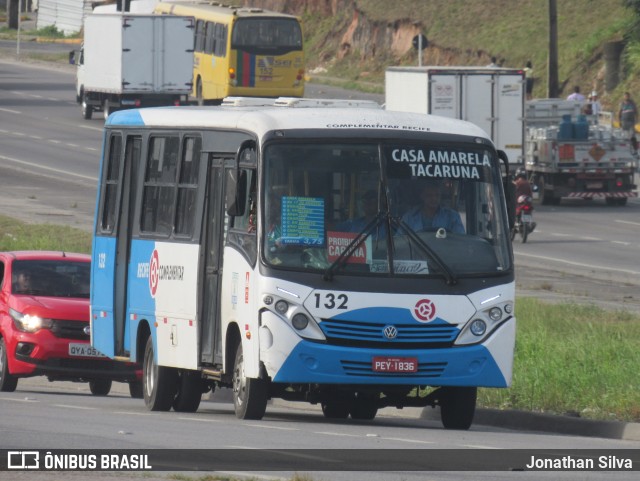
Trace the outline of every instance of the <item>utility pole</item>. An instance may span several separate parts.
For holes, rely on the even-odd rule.
[[[549,42],[548,65],[548,98],[557,98],[559,94],[558,65],[558,50],[557,27],[557,5],[556,0],[549,0]]]

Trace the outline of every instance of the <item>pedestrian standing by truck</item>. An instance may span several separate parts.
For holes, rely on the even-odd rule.
[[[574,101],[581,101],[581,102],[585,100],[585,96],[581,93],[580,92],[580,88],[579,86],[575,86],[573,92],[567,98],[567,100]]]
[[[625,92],[619,110],[619,119],[621,127],[625,133],[625,137],[633,142],[634,151],[637,151],[637,141],[635,137],[635,125],[637,121],[637,108],[635,102],[633,101],[629,92]]]
[[[532,94],[534,82],[532,62],[528,60],[524,69],[525,75],[526,100],[532,100]]]

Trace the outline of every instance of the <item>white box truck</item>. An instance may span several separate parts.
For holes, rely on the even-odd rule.
[[[128,108],[182,104],[188,102],[188,96],[192,89],[194,34],[194,21],[193,17],[165,16],[148,14],[115,13],[89,14],[84,22],[84,41],[78,57],[77,52],[71,52],[70,63],[77,63],[76,100],[82,107],[82,114],[85,119],[90,119],[93,111],[104,111],[105,120],[112,111]]]
[[[497,148],[506,151],[510,164],[522,164],[524,157],[524,136],[525,76],[524,70],[502,68],[478,67],[425,66],[423,67],[389,67],[385,73],[385,109],[390,110],[430,114],[470,121],[483,129],[489,134]]]

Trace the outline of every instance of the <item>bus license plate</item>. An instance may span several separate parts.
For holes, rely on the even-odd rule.
[[[101,358],[105,357],[102,353],[88,344],[76,343],[69,343],[69,355],[73,357],[88,357]]]
[[[374,372],[408,373],[415,373],[418,369],[418,362],[417,358],[405,358],[383,357],[374,357],[372,361],[372,368]]]

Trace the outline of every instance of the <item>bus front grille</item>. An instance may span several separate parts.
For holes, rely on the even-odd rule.
[[[397,348],[430,347],[450,347],[460,332],[457,325],[444,323],[429,323],[424,324],[412,323],[383,323],[333,319],[323,319],[319,325],[326,337],[329,344],[357,346],[375,345],[377,347]]]

